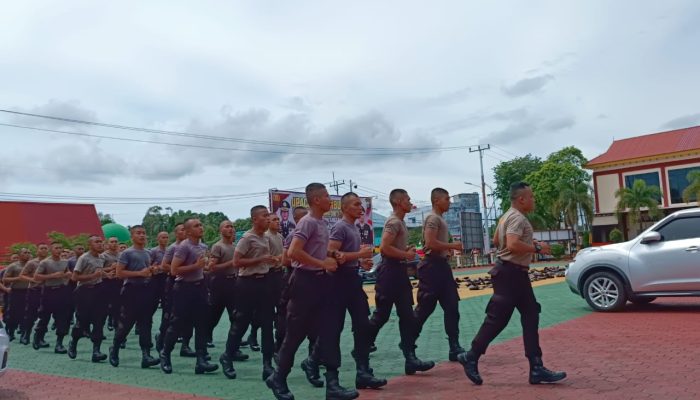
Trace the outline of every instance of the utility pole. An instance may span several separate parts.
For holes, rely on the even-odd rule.
[[[483,158],[483,152],[490,149],[490,144],[485,144],[487,145],[470,146],[468,151],[471,153],[479,151],[480,162],[481,178],[481,184],[483,205],[485,218],[483,222],[484,229],[484,253],[490,253],[490,240],[488,232],[488,210],[486,196],[486,186],[484,177]]]
[[[334,187],[336,192],[336,195],[339,195],[339,186],[345,184],[345,181],[336,181],[335,177],[334,172],[332,172],[333,182],[330,186]]]

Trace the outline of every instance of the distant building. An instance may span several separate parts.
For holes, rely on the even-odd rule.
[[[612,229],[618,227],[618,222],[627,238],[632,238],[639,233],[636,224],[629,226],[627,218],[619,222],[616,216],[616,207],[618,200],[615,196],[615,192],[622,187],[631,187],[635,180],[643,180],[647,185],[659,187],[661,194],[658,205],[666,215],[679,209],[698,206],[697,198],[688,203],[683,202],[682,193],[689,183],[686,178],[689,172],[700,169],[700,126],[687,128],[629,138],[614,141],[606,152],[588,162],[585,167],[592,170],[595,196],[595,211],[592,233],[594,243],[609,242],[609,234]],[[644,225],[648,227],[652,222],[647,220]]]

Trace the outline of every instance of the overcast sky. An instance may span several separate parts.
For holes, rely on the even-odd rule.
[[[9,2],[0,13],[0,108],[107,123],[241,139],[334,146],[385,148],[442,147],[491,144],[484,158],[487,183],[492,183],[492,169],[498,162],[529,153],[542,157],[567,145],[579,146],[589,159],[601,154],[616,139],[700,124],[700,51],[700,3],[696,1],[437,1],[429,2],[387,1],[109,2],[67,1],[55,2]],[[216,141],[103,128],[0,114],[0,123],[96,135],[221,148],[226,150],[128,142],[0,126],[4,146],[0,146],[0,192],[11,193],[134,198],[167,198],[258,193],[273,188],[296,188],[313,181],[329,182],[333,171],[340,180],[358,182],[360,194],[386,193],[395,187],[407,188],[414,199],[426,201],[433,186],[443,186],[452,193],[478,190],[463,183],[480,181],[478,154],[462,150],[416,155],[328,156],[341,150],[258,145],[233,141]],[[266,195],[239,199],[190,203],[152,201],[163,206],[201,211],[222,211],[232,218],[245,217],[253,204],[267,204]],[[127,225],[139,223],[149,204],[97,204],[97,208]],[[385,214],[388,207],[385,195],[379,194],[374,205]],[[260,150],[306,154],[265,153]]]

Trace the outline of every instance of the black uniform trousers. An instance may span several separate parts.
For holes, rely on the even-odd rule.
[[[278,350],[284,337],[284,330],[280,329],[280,321],[281,317],[284,318],[284,315],[280,316],[281,312],[286,312],[286,307],[282,305],[282,297],[284,289],[286,285],[287,278],[285,276],[286,272],[284,267],[273,269],[268,273],[269,279],[270,294],[273,301],[274,310],[273,315],[275,350],[276,352]]]
[[[22,324],[27,301],[27,295],[28,289],[12,289],[8,296],[8,301],[6,315],[5,319],[7,331],[8,333],[13,334],[19,327],[21,331]]]
[[[275,328],[276,352],[279,352],[287,330],[287,307],[289,300],[289,283],[294,269],[290,267],[285,267],[282,277],[282,285],[279,302],[277,306],[276,324]],[[308,353],[311,357],[317,338],[317,333],[311,333],[307,336],[309,341],[308,348]]]
[[[274,351],[273,326],[274,299],[271,294],[270,279],[269,274],[256,274],[237,277],[235,288],[236,307],[232,325],[229,331],[226,347],[227,354],[231,356],[239,350],[241,339],[255,317],[259,323],[261,330],[261,339],[263,359],[270,360]]]
[[[114,337],[114,346],[115,348],[125,341],[132,328],[136,325],[139,332],[139,345],[142,350],[148,350],[152,345],[151,339],[152,321],[152,306],[153,296],[150,282],[125,282],[122,288],[120,298],[121,309],[116,330]]]
[[[153,313],[155,314],[159,305],[162,307],[165,300],[165,290],[167,282],[168,275],[164,273],[159,273],[151,277],[151,284],[153,292]]]
[[[388,321],[393,306],[395,305],[397,314],[399,318],[399,330],[401,339],[400,348],[411,349],[415,348],[415,342],[417,334],[417,320],[414,313],[412,288],[407,271],[407,263],[399,260],[384,257],[378,267],[375,288],[375,309],[370,319],[370,332],[368,336],[369,343],[373,343],[380,329]]]
[[[528,274],[528,268],[505,261],[498,260],[494,268],[489,271],[492,279],[494,293],[486,308],[486,318],[472,342],[472,351],[480,355],[485,353],[488,346],[508,324],[513,312],[517,308],[521,316],[525,354],[528,358],[533,357],[541,357],[542,353],[539,344],[538,325],[541,308],[535,297]]]
[[[293,365],[295,354],[303,340],[308,336],[317,337],[325,306],[327,305],[330,296],[329,287],[329,276],[322,270],[307,270],[296,268],[290,277],[288,291],[289,300],[287,306],[286,333],[279,352],[278,374],[283,378],[287,377]],[[326,353],[325,349],[320,349],[323,358]],[[333,367],[327,365],[328,370]]]
[[[77,282],[70,280],[66,283],[65,288],[64,296],[66,296],[66,300],[69,308],[68,315],[66,316],[69,327],[73,319],[76,309],[75,298],[74,294],[77,287]]]
[[[77,287],[74,294],[76,309],[76,324],[72,327],[71,335],[74,341],[79,340],[85,333],[89,333],[92,342],[98,344],[102,342],[104,326],[107,314],[107,305],[106,300],[103,295],[103,283],[99,283],[94,285],[81,285]]]
[[[21,330],[26,333],[30,333],[34,327],[34,325],[39,315],[39,311],[41,300],[42,286],[36,286],[34,287],[30,287],[26,292],[26,298]]]
[[[459,298],[457,287],[449,263],[446,258],[435,256],[426,256],[425,260],[421,262],[418,268],[418,275],[419,281],[417,297],[417,304],[414,310],[418,322],[417,333],[419,335],[425,322],[435,309],[438,301],[444,313],[444,326],[448,339],[458,341],[459,329],[458,325],[460,317],[458,308]]]
[[[357,271],[357,268],[340,268],[330,275],[330,296],[327,300],[327,306],[324,311],[323,323],[320,329],[318,342],[311,357],[318,362],[322,360],[325,365],[338,369],[341,364],[340,338],[344,326],[346,311],[350,313],[354,343],[354,353],[356,358],[363,360],[369,358],[369,343],[368,336],[370,331],[369,318],[370,311],[367,296],[362,287],[362,280]],[[324,350],[326,354],[321,354]]]
[[[236,275],[232,274],[228,275],[222,274],[214,274],[210,276],[209,289],[209,296],[210,312],[208,336],[209,341],[213,340],[213,334],[214,330],[220,321],[222,315],[226,310],[230,324],[229,329],[233,324],[234,320],[235,304],[236,282]]]
[[[185,336],[185,330],[190,330],[194,325],[195,346],[195,350],[198,356],[204,356],[206,353],[206,347],[209,325],[209,318],[206,282],[202,278],[201,280],[192,282],[180,281],[175,281],[173,286],[172,295],[173,306],[169,325],[166,332],[164,340],[164,352],[170,355],[179,335]]]
[[[123,285],[123,280],[118,278],[113,278],[111,279],[104,279],[102,288],[103,294],[107,304],[107,315],[113,327],[117,327],[121,309],[120,296]]]
[[[39,319],[34,332],[41,337],[47,332],[49,320],[53,317],[56,329],[56,335],[61,337],[68,334],[70,306],[69,299],[67,295],[66,285],[61,285],[57,286],[43,286],[39,309]]]

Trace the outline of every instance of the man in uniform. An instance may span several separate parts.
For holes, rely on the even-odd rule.
[[[268,239],[270,247],[270,254],[277,258],[278,262],[271,266],[269,273],[270,290],[275,310],[273,316],[273,320],[275,328],[275,353],[276,353],[283,339],[283,331],[280,330],[279,323],[281,310],[280,305],[282,297],[282,292],[285,285],[285,269],[282,263],[284,248],[284,239],[280,232],[280,217],[272,213],[270,220],[268,230],[265,234]]]
[[[12,263],[7,267],[3,276],[3,282],[7,287],[11,289],[6,307],[5,318],[7,333],[11,342],[15,337],[15,330],[21,327],[22,320],[26,306],[26,299],[28,287],[30,282],[20,274],[32,255],[26,247],[19,250],[18,261]]]
[[[164,300],[162,308],[161,321],[158,334],[156,336],[156,349],[160,355],[161,350],[162,352],[164,338],[172,319],[173,307],[173,288],[175,280],[175,276],[171,273],[171,264],[176,250],[180,243],[188,237],[183,224],[176,224],[174,231],[176,241],[167,248],[160,266],[160,270],[167,274],[167,278],[164,293]],[[178,332],[182,339],[182,343],[180,353],[180,357],[196,357],[196,353],[191,349],[190,344],[193,329],[191,323],[186,326],[182,332]]]
[[[49,248],[47,244],[40,242],[37,246],[37,257],[28,261],[21,273],[23,279],[30,282],[26,294],[26,303],[21,324],[22,337],[20,339],[20,343],[24,345],[29,345],[31,333],[38,316],[43,283],[34,279],[34,275],[41,261],[48,257],[49,253]],[[48,343],[42,340],[39,344],[40,349],[49,347]]]
[[[235,247],[234,243],[235,235],[235,231],[231,221],[226,220],[221,222],[219,228],[221,239],[212,246],[209,262],[210,284],[210,299],[211,313],[209,322],[208,341],[212,341],[214,329],[218,324],[224,311],[227,311],[228,319],[231,327],[234,321],[235,303],[235,288],[238,269],[234,266],[233,261]],[[231,355],[233,361],[242,361],[248,359],[247,355],[238,352]]]
[[[416,357],[415,350],[418,324],[413,309],[413,299],[412,288],[407,271],[408,262],[415,259],[415,246],[408,246],[408,232],[404,219],[405,214],[413,210],[408,193],[402,189],[395,189],[390,192],[390,202],[394,211],[386,221],[381,240],[381,246],[382,260],[377,269],[377,277],[375,287],[375,300],[376,308],[370,320],[369,343],[374,343],[377,335],[382,326],[388,321],[392,307],[396,304],[401,341],[399,345],[405,358],[405,374],[412,375],[419,371],[426,371],[434,367],[434,361],[422,361]]]
[[[158,245],[150,249],[151,263],[153,274],[151,278],[151,282],[153,293],[153,315],[157,310],[160,303],[161,308],[165,302],[164,297],[168,274],[160,268],[168,246],[169,238],[168,232],[159,232],[157,238]]]
[[[145,249],[146,241],[146,232],[144,226],[136,225],[130,228],[131,240],[134,245],[120,253],[119,260],[116,266],[116,273],[118,277],[124,279],[120,300],[121,308],[118,325],[114,334],[113,345],[110,349],[109,361],[112,366],[119,367],[119,350],[135,324],[139,327],[139,344],[142,353],[141,368],[148,368],[159,364],[159,360],[150,355],[152,320],[152,304],[153,296],[150,281],[152,271],[149,251]]]
[[[56,343],[54,353],[63,354],[67,352],[63,344],[63,339],[68,333],[68,316],[70,308],[66,294],[66,284],[71,275],[68,269],[67,260],[61,260],[60,256],[63,249],[62,244],[54,242],[51,246],[51,256],[41,261],[34,275],[35,280],[43,283],[39,312],[39,320],[35,329],[32,345],[34,349],[38,350],[48,329],[49,320],[53,316],[56,327]]]
[[[361,235],[354,224],[355,220],[363,214],[361,199],[354,193],[350,192],[341,197],[341,209],[343,218],[333,225],[330,233],[329,252],[340,252],[341,263],[335,273],[331,274],[331,288],[333,295],[326,310],[326,314],[324,326],[330,333],[321,335],[321,339],[332,340],[330,345],[333,350],[330,356],[326,355],[326,360],[331,359],[333,364],[340,365],[340,336],[344,325],[346,310],[350,313],[354,343],[354,349],[352,353],[356,363],[356,377],[355,386],[359,389],[371,388],[376,389],[387,384],[387,380],[375,378],[369,364],[369,344],[368,340],[369,328],[369,307],[367,296],[362,287],[362,279],[358,273],[360,267],[368,271],[371,267],[372,261],[373,247],[361,244]]]
[[[281,222],[280,223],[280,230],[283,237],[285,238],[293,231],[296,226],[294,221],[298,222],[300,220],[290,221],[289,218],[289,211],[290,207],[289,203],[285,200],[281,202],[280,209]]]
[[[219,365],[211,364],[206,360],[206,345],[209,327],[208,322],[207,290],[204,280],[204,269],[206,265],[206,259],[207,246],[200,241],[204,233],[204,227],[199,219],[188,219],[184,225],[188,238],[183,241],[176,248],[171,267],[171,272],[175,277],[175,282],[173,288],[173,314],[163,342],[163,349],[160,353],[161,368],[166,375],[172,373],[171,354],[178,336],[187,325],[187,321],[191,321],[194,327],[196,359],[195,374],[201,374],[215,371]]]
[[[108,321],[107,326],[110,331],[117,327],[120,311],[120,292],[123,285],[123,280],[116,276],[116,266],[118,263],[120,253],[118,239],[114,237],[107,238],[107,248],[102,254],[105,260],[105,271],[107,274],[103,279],[102,290],[107,306],[107,311]]]
[[[73,270],[71,279],[78,283],[75,294],[76,312],[76,324],[72,327],[71,338],[68,348],[68,356],[72,359],[77,358],[77,343],[81,337],[88,333],[93,345],[92,362],[96,363],[107,359],[107,355],[102,353],[100,349],[103,338],[103,330],[106,316],[107,302],[101,294],[102,286],[102,279],[105,274],[104,269],[106,261],[101,254],[103,250],[103,241],[101,237],[94,235],[88,239],[88,252],[80,256]]]
[[[516,307],[521,315],[525,353],[530,365],[529,382],[532,384],[557,382],[565,378],[567,373],[550,371],[543,366],[538,330],[540,305],[536,300],[528,274],[530,262],[534,253],[552,254],[548,244],[533,241],[533,228],[525,215],[535,209],[535,200],[532,190],[526,182],[512,184],[510,189],[511,207],[500,219],[494,237],[494,243],[498,249],[496,265],[489,272],[492,278],[494,293],[486,308],[486,318],[474,339],[470,350],[457,356],[463,367],[466,375],[475,385],[481,385],[483,381],[478,370],[478,359],[485,353],[488,346],[507,325]]]
[[[269,212],[265,206],[258,205],[251,208],[252,229],[246,232],[236,245],[233,262],[239,271],[235,289],[236,297],[236,310],[226,344],[226,351],[219,357],[225,377],[233,379],[237,376],[232,361],[232,355],[236,354],[239,350],[241,339],[254,317],[258,319],[262,332],[263,380],[267,379],[274,371],[272,367],[272,359],[274,348],[274,342],[272,329],[274,304],[268,272],[271,266],[281,262],[278,258],[270,254],[269,240],[265,234],[269,226]]]
[[[328,249],[329,235],[327,223],[322,216],[331,209],[330,197],[324,185],[319,183],[312,183],[306,186],[306,196],[311,212],[298,222],[288,253],[293,262],[294,271],[290,281],[287,326],[286,334],[279,353],[279,363],[277,369],[265,382],[278,400],[288,400],[294,398],[287,385],[287,377],[292,367],[295,354],[304,338],[310,333],[317,332],[321,319],[323,309],[333,294],[329,290],[329,276],[326,271],[335,272],[337,265],[336,253],[329,254]],[[338,365],[326,359],[332,340],[321,340],[325,345],[321,351],[326,367],[326,399],[354,399],[360,395],[357,391],[340,386],[338,376]]]
[[[68,321],[69,325],[73,323],[76,307],[74,294],[78,283],[71,279],[67,282],[65,294],[64,294],[69,305],[69,310]],[[77,261],[85,252],[85,248],[82,244],[78,244],[73,247],[73,252],[71,256],[68,260],[68,270],[72,273],[77,263]]]
[[[451,251],[462,251],[463,247],[461,241],[449,243],[449,227],[442,215],[450,208],[450,200],[449,193],[443,188],[434,188],[431,193],[432,211],[425,216],[423,231],[424,248],[426,256],[418,266],[418,272],[419,284],[417,298],[417,305],[414,310],[418,321],[418,334],[439,301],[444,313],[444,325],[448,340],[449,348],[448,357],[449,361],[457,361],[457,356],[465,351],[459,344],[459,312],[458,308],[459,296],[450,265],[448,259]]]

